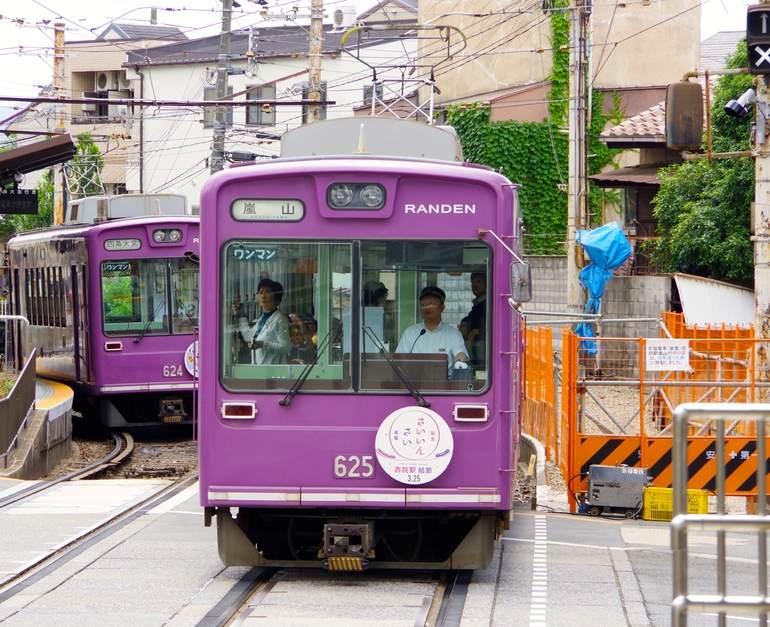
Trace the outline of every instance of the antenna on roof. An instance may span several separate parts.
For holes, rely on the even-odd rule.
[[[373,154],[366,150],[365,139],[364,124],[362,123],[360,127],[359,142],[358,149],[351,154],[359,154],[364,155]]]

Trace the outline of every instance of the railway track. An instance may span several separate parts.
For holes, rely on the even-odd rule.
[[[23,589],[23,581],[32,575],[58,568],[87,543],[99,541],[150,509],[170,499],[197,480],[197,471],[175,479],[149,485],[145,494],[140,498],[130,500],[117,511],[111,511],[107,517],[95,524],[80,530],[67,540],[44,552],[11,572],[0,575],[0,603]],[[92,479],[114,470],[129,460],[134,450],[134,440],[128,433],[114,434],[115,447],[111,452],[94,463],[51,481],[40,482],[0,499],[0,517],[11,514],[14,509],[29,505],[36,501],[56,500],[55,493],[66,485],[87,478]]]
[[[471,571],[371,571],[351,573],[333,573],[319,570],[258,568],[249,570],[216,607],[212,608],[205,619],[198,623],[198,627],[249,626],[253,620],[276,626],[310,624],[321,627],[343,624],[372,625],[386,625],[396,621],[399,625],[412,624],[416,627],[451,627],[459,625],[471,576]]]
[[[134,438],[128,433],[112,434],[114,445],[113,450],[97,461],[57,478],[32,484],[28,487],[0,499],[0,513],[4,509],[40,493],[50,489],[63,482],[89,478],[95,478],[108,470],[113,469],[126,461],[134,450]]]

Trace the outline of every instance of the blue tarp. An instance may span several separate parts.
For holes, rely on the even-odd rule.
[[[584,313],[598,313],[600,301],[604,291],[606,283],[613,274],[613,270],[621,266],[631,255],[631,247],[625,235],[616,222],[611,222],[594,230],[577,230],[576,240],[585,250],[592,262],[581,270],[578,276],[580,283],[588,289],[589,297]],[[579,336],[589,338],[595,336],[592,323],[582,323],[574,330]],[[586,340],[581,343],[586,352],[593,355],[599,351],[595,341]]]

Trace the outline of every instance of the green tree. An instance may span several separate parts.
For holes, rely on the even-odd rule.
[[[750,206],[754,196],[754,163],[751,157],[691,161],[669,167],[661,173],[661,187],[654,200],[654,214],[657,218],[659,238],[654,247],[653,257],[664,271],[686,273],[749,285],[753,280],[753,248],[750,238]],[[724,106],[730,99],[737,98],[751,86],[752,76],[739,74],[721,76],[715,89],[711,111],[712,127],[712,150],[718,153],[750,150],[750,122],[753,118],[753,110],[743,121],[724,113]],[[745,40],[738,43],[737,51],[727,59],[727,68],[743,68],[747,66]]]

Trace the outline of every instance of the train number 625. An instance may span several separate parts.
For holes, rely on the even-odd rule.
[[[373,456],[369,455],[360,456],[354,455],[349,456],[339,455],[334,458],[334,473],[337,478],[371,478],[374,474]]]

